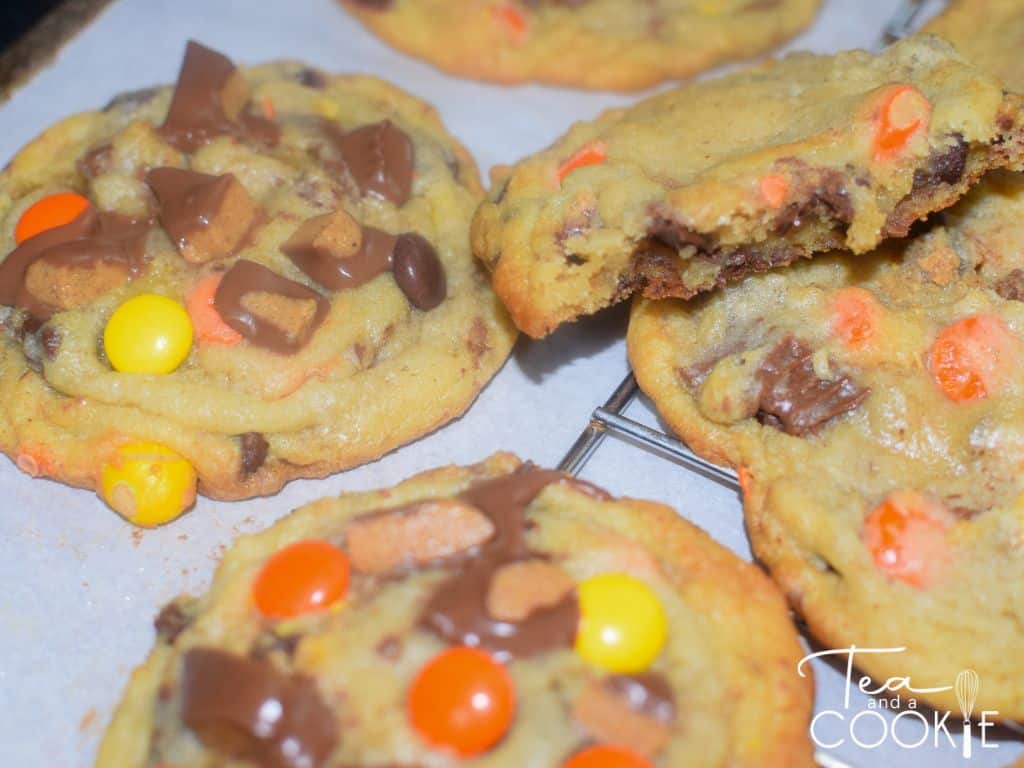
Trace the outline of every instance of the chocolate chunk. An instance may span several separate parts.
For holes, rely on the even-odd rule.
[[[256,219],[257,209],[245,189],[232,174],[214,176],[174,167],[160,167],[149,171],[145,179],[160,204],[159,220],[185,260],[191,263],[200,263],[229,256],[240,246]]]
[[[243,112],[249,100],[249,88],[244,78],[229,59],[221,54],[193,41],[189,41],[167,117],[158,130],[162,137],[178,149],[188,153],[221,136],[236,136],[274,145],[279,137],[279,129],[270,121]]]
[[[999,296],[1007,300],[1020,301],[1024,301],[1024,270],[1017,268],[1012,271],[997,281],[994,286],[994,289]]]
[[[292,354],[305,345],[325,318],[329,310],[329,304],[320,294],[305,286],[282,276],[259,264],[246,259],[240,259],[222,278],[214,297],[214,306],[226,323],[253,344],[280,354]],[[296,339],[269,319],[252,311],[244,305],[244,299],[251,294],[270,294],[286,299],[306,300],[315,302],[315,311],[305,331]]]
[[[154,620],[154,625],[158,638],[172,645],[178,636],[191,624],[192,618],[184,611],[179,603],[175,601],[171,601],[162,608]]]
[[[952,185],[960,181],[965,170],[968,151],[968,145],[961,134],[957,133],[952,136],[954,143],[950,147],[939,150],[931,155],[926,167],[915,171],[912,191],[918,191],[942,184]]]
[[[410,138],[390,121],[386,121],[364,126],[344,134],[333,133],[332,136],[342,156],[347,168],[363,195],[369,194],[388,200],[400,208],[410,197],[414,167],[414,148]]]
[[[681,251],[690,245],[699,252],[711,253],[713,242],[710,236],[696,232],[668,216],[656,213],[648,227],[648,235],[657,242],[665,245],[677,252]]]
[[[438,306],[446,297],[446,277],[444,268],[432,245],[420,235],[415,233],[407,233],[399,236],[394,249],[394,259],[393,266],[396,282],[413,306],[424,311],[428,311]]]
[[[604,682],[606,690],[627,702],[634,711],[665,723],[672,722],[676,716],[676,705],[674,693],[670,684],[661,674],[651,672],[632,675],[616,675],[608,677]]]
[[[777,344],[764,360],[757,374],[760,384],[758,416],[762,422],[795,436],[803,436],[814,431],[835,417],[856,409],[870,393],[869,389],[857,386],[849,377],[843,376],[831,381],[819,379],[814,371],[811,349],[791,335]]]
[[[314,68],[306,67],[299,71],[296,79],[302,85],[317,89],[322,89],[326,86],[327,80],[322,72]]]
[[[340,740],[335,714],[324,703],[313,680],[303,675],[290,675],[277,670],[270,661],[240,657],[218,649],[201,647],[190,649],[184,656],[181,674],[181,717],[186,726],[191,729],[205,746],[229,758],[250,761],[263,768],[316,768],[325,764]]]
[[[151,225],[149,221],[139,221],[119,214],[97,211],[92,206],[68,224],[45,231],[23,242],[0,264],[0,305],[12,306],[27,310],[37,322],[44,321],[62,308],[33,295],[27,288],[26,281],[30,267],[40,261],[57,270],[86,270],[101,264],[123,271],[126,276],[136,277],[143,270],[145,241]]]
[[[461,494],[460,498],[482,511],[494,524],[495,534],[480,547],[477,556],[463,562],[455,575],[441,584],[429,601],[421,618],[421,625],[449,643],[483,647],[502,661],[515,657],[522,658],[573,645],[579,616],[575,589],[554,605],[535,610],[521,622],[502,621],[491,616],[486,606],[493,576],[502,566],[529,559],[531,554],[525,540],[525,509],[546,486],[563,480],[562,474],[526,465],[507,476],[477,484]]]
[[[269,451],[269,444],[264,435],[258,432],[251,432],[240,435],[240,443],[241,459],[240,474],[243,479],[248,478],[263,466]]]
[[[340,209],[306,221],[280,248],[299,269],[319,284],[331,290],[343,290],[355,288],[391,269],[396,237],[373,227],[362,227],[344,211]]]
[[[851,223],[854,217],[854,210],[847,191],[843,175],[836,170],[825,170],[816,188],[807,199],[789,204],[776,216],[773,225],[773,232],[778,235],[784,235],[794,229],[799,229],[807,219],[822,221],[833,220],[845,225]]]

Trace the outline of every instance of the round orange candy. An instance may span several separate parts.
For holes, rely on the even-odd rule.
[[[947,532],[955,520],[952,515],[942,504],[914,491],[899,491],[892,494],[869,514],[864,523],[864,540],[877,568],[892,577],[918,587],[924,587],[937,575],[948,558]]]
[[[507,731],[514,717],[516,700],[514,684],[506,669],[489,654],[479,649],[467,647],[452,647],[438,654],[422,667],[410,687],[407,703],[409,722],[424,741],[433,747],[451,752],[461,757],[468,757],[485,752],[497,743]]]
[[[268,559],[258,574],[252,586],[252,596],[258,610],[266,617],[276,619],[287,619],[326,609],[344,597],[348,589],[350,577],[350,563],[344,552],[327,541],[311,539],[297,542],[280,550]]]
[[[1008,378],[1019,357],[1020,344],[1002,318],[990,315],[974,315],[962,319],[944,328],[938,335],[929,352],[928,361],[931,374],[945,395],[955,402],[966,402],[982,399],[996,392]]]
[[[66,225],[83,213],[90,205],[89,201],[82,195],[75,193],[55,193],[42,198],[28,208],[22,215],[15,228],[15,240],[19,244],[44,231]]]
[[[653,768],[652,763],[641,755],[628,748],[616,745],[599,745],[582,750],[575,754],[564,763],[563,768]]]

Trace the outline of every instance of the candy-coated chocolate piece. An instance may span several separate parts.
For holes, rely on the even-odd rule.
[[[412,726],[424,741],[437,748],[465,757],[481,754],[495,745],[507,731],[515,715],[516,697],[514,683],[505,668],[489,654],[479,649],[461,646],[447,649],[434,657],[421,669],[413,682],[408,695],[408,715]]]
[[[111,315],[104,332],[104,349],[113,368],[119,372],[134,373],[167,374],[178,368],[188,355],[192,345],[193,329],[188,313],[180,303],[158,294],[141,294],[126,301]]]
[[[641,755],[625,747],[614,745],[600,745],[585,749],[575,754],[564,763],[563,768],[652,768],[652,763]]]
[[[106,503],[123,517],[140,527],[152,527],[172,521],[194,504],[196,492],[196,473],[189,461],[165,445],[146,441],[134,441],[120,446],[112,459],[102,469],[100,481],[100,495]]]
[[[85,211],[91,203],[83,196],[76,193],[67,192],[52,194],[42,198],[25,210],[15,227],[15,239],[18,244],[42,232],[68,224]]]
[[[615,673],[633,673],[645,670],[658,655],[667,637],[667,622],[661,602],[652,589],[639,579],[623,573],[604,573],[585,580],[578,586],[580,621],[575,647],[580,656],[595,666]]]
[[[257,609],[268,618],[287,619],[326,609],[343,599],[347,592],[350,578],[350,566],[348,558],[339,548],[327,541],[312,539],[297,542],[278,551],[266,561],[253,583],[252,596]]]

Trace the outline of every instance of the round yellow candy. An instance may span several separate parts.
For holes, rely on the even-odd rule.
[[[124,518],[137,525],[144,527],[157,526],[175,519],[195,503],[197,475],[192,465],[178,453],[159,443],[136,441],[120,446],[111,461],[102,468],[100,494],[104,501]]]
[[[589,663],[613,673],[628,674],[645,670],[659,654],[667,638],[667,622],[661,602],[651,588],[638,579],[624,573],[605,573],[587,579],[578,586],[580,618],[575,647],[576,652]]]
[[[124,302],[109,318],[104,333],[104,349],[113,368],[119,372],[162,374],[175,370],[188,356],[192,344],[193,328],[186,309],[179,303],[167,297],[155,294],[141,294]]]

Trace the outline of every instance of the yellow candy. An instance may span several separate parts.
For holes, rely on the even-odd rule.
[[[192,344],[193,330],[187,311],[180,303],[158,294],[141,294],[126,301],[113,313],[107,323],[104,335],[104,349],[113,368],[119,372],[164,374],[175,370],[187,357]]]
[[[101,475],[101,496],[108,505],[132,523],[144,527],[156,526],[173,520],[194,504],[196,492],[196,473],[191,464],[184,458],[166,446],[154,442],[136,441],[120,446],[111,462],[104,466]]]
[[[662,605],[652,589],[638,579],[623,573],[607,573],[592,577],[582,582],[578,588],[580,619],[575,648],[576,652],[588,662],[610,672],[625,674],[640,672],[647,668],[658,655],[667,638],[667,623]]]

